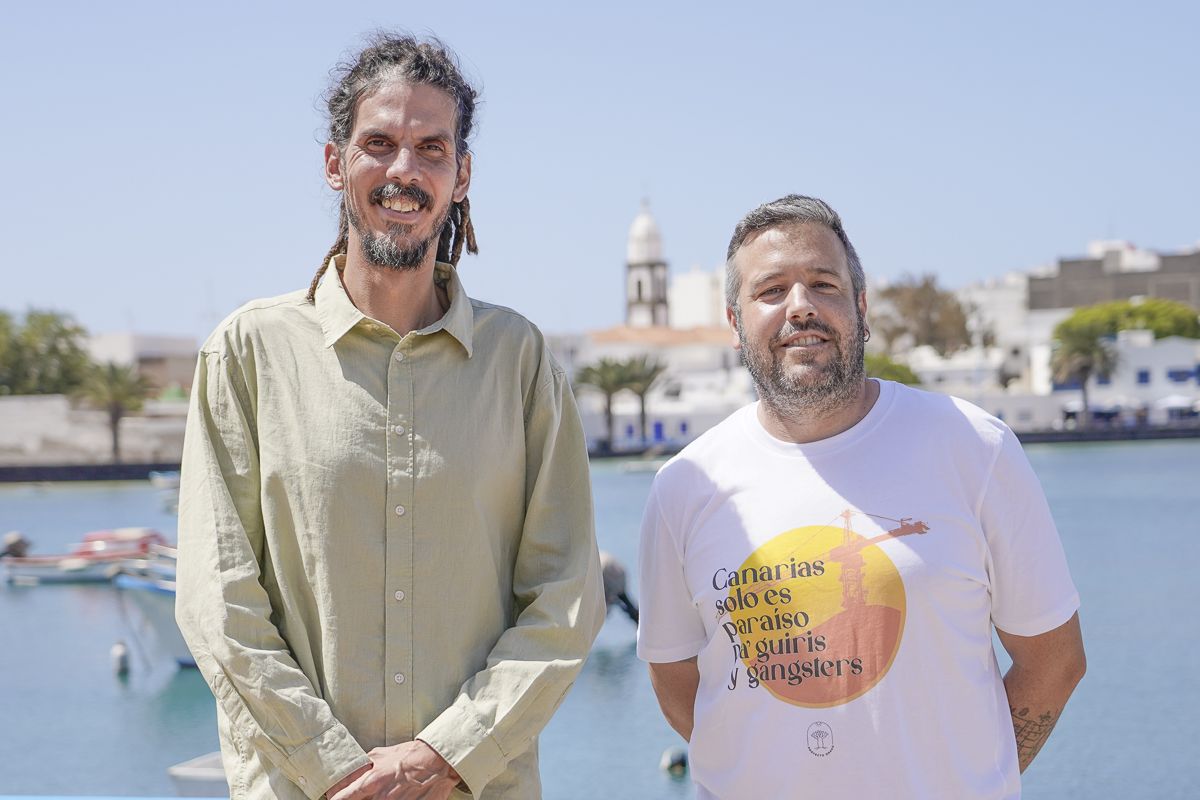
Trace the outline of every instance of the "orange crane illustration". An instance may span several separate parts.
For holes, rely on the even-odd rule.
[[[863,584],[863,572],[865,561],[861,552],[865,547],[902,536],[927,533],[930,528],[922,521],[913,522],[911,518],[894,519],[877,515],[847,509],[840,515],[843,520],[843,543],[822,556],[827,560],[842,563],[840,579],[843,591],[842,606],[843,610],[865,605],[867,592]],[[850,521],[855,513],[865,516],[897,523],[897,527],[869,539],[858,537],[851,530]]]

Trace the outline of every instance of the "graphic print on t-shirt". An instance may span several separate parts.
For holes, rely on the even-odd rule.
[[[820,708],[845,704],[872,689],[887,672],[899,648],[907,608],[903,582],[895,565],[877,544],[897,537],[926,534],[927,524],[907,518],[897,520],[848,509],[830,524],[800,527],[785,531],[759,547],[736,569],[719,568],[713,575],[713,588],[728,591],[728,596],[717,602],[718,622],[733,649],[734,663],[727,688],[765,689],[776,698],[801,707]],[[895,527],[868,539],[851,529],[855,518],[884,520]]]

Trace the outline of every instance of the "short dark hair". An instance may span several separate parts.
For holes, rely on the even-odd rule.
[[[791,194],[761,205],[744,216],[736,226],[727,250],[726,271],[726,302],[728,307],[736,309],[741,282],[740,274],[734,263],[734,256],[751,236],[766,230],[785,226],[812,223],[823,225],[835,234],[845,249],[855,298],[865,290],[866,284],[865,273],[857,253],[846,232],[839,216],[835,210],[821,199],[795,194]]]
[[[361,99],[389,80],[434,87],[446,93],[456,105],[456,158],[459,164],[468,152],[480,93],[464,78],[457,58],[447,45],[434,37],[420,39],[408,34],[378,32],[371,37],[367,46],[350,59],[341,63],[332,71],[333,83],[324,98],[329,117],[328,140],[340,150],[348,143]],[[436,260],[457,264],[464,247],[471,253],[478,252],[468,199],[453,203],[447,221],[440,234]],[[319,268],[311,284],[308,295],[310,302],[315,296],[315,290],[331,258],[346,251],[349,227],[344,198],[340,206],[338,236]]]

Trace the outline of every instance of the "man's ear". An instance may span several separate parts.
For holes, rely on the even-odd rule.
[[[732,334],[732,345],[735,350],[741,350],[741,342],[738,330],[738,325],[735,311],[731,306],[726,306],[726,318]]]
[[[472,162],[472,155],[469,151],[463,157],[459,163],[455,186],[452,196],[453,202],[461,202],[467,195],[470,185]]]
[[[333,142],[327,142],[324,151],[324,166],[325,178],[329,186],[336,191],[342,191],[345,187],[344,178],[342,172],[341,153]]]

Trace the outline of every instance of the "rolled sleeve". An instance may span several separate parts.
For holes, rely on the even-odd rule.
[[[526,510],[512,581],[517,613],[515,624],[502,634],[488,655],[486,666],[464,683],[455,701],[416,736],[436,750],[454,767],[475,796],[507,767],[508,762],[529,747],[558,707],[579,671],[605,616],[605,607],[593,521],[589,470],[582,426],[565,375],[548,361],[550,376],[536,389],[526,415]]]

